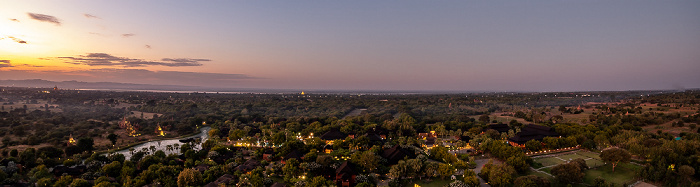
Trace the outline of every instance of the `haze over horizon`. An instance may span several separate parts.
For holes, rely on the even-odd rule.
[[[40,79],[58,81],[108,82],[229,88],[357,90],[426,90],[501,91],[590,91],[700,88],[700,10],[700,1],[578,1],[556,2],[534,1],[486,1],[482,2],[442,1],[215,1],[19,1],[9,0],[0,5],[0,80]]]

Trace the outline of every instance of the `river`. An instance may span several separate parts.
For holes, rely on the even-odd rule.
[[[147,142],[125,149],[114,152],[116,153],[123,154],[128,161],[132,155],[130,149],[133,148],[135,153],[142,150],[144,148],[149,149],[148,152],[151,152],[150,147],[153,146],[156,148],[156,151],[160,150],[164,151],[166,155],[173,154],[178,154],[180,153],[179,149],[167,150],[167,145],[171,145],[178,144],[181,146],[186,143],[181,142],[178,140],[182,140],[192,138],[201,138],[202,143],[208,139],[208,132],[212,127],[203,127],[200,129],[200,133],[195,135],[181,138],[161,140],[156,140]],[[192,147],[196,150],[201,150],[201,143],[200,144],[197,144]]]

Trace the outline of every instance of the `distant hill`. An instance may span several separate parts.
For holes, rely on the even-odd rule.
[[[205,88],[193,86],[165,85],[137,84],[129,83],[103,82],[91,82],[69,81],[63,81],[59,82],[40,79],[28,79],[26,80],[0,80],[0,86],[17,87],[32,87],[51,88],[56,86],[62,89],[96,89],[119,90],[152,90],[175,91],[201,91]]]

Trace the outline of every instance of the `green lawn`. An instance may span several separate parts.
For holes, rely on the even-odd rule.
[[[577,159],[579,158],[583,159],[587,159],[588,157],[576,154],[569,154],[565,155],[557,156],[560,158],[568,161],[569,160]]]
[[[593,169],[586,171],[583,181],[585,183],[591,185],[593,184],[595,179],[599,176],[603,178],[609,182],[612,182],[616,184],[616,186],[626,182],[630,182],[631,180],[635,179],[635,173],[642,167],[637,165],[629,164],[620,164],[615,168],[615,172],[612,172],[612,164],[608,164],[603,166]]]
[[[603,161],[596,159],[588,159],[590,160],[586,160],[586,163],[589,168],[593,168],[596,167],[601,166],[605,163]]]
[[[553,180],[553,177],[549,175],[548,175],[538,172],[530,170],[524,175],[532,175],[539,176],[551,181]]]
[[[414,182],[407,184],[406,187],[412,187],[416,184],[417,184],[422,187],[443,187],[447,185],[453,181],[448,179],[450,178],[446,178],[445,180],[437,179],[435,179],[430,182],[426,183],[422,180],[414,180]]]
[[[547,157],[545,158],[537,158],[533,160],[536,162],[541,163],[544,167],[556,165],[565,162],[557,158],[553,157]]]
[[[592,185],[595,179],[600,176],[609,182],[615,183],[617,186],[627,182],[634,182],[636,171],[639,171],[643,167],[632,164],[621,164],[617,166],[615,172],[612,172],[612,168],[611,164],[605,165],[597,153],[579,151],[579,152],[570,154],[562,155],[555,157],[540,158],[534,159],[535,162],[540,163],[545,167],[559,164],[565,162],[557,158],[560,158],[566,160],[579,158],[586,159],[586,164],[591,168],[596,168],[587,170],[583,180],[583,184],[578,184],[574,186],[581,186]],[[552,179],[549,175],[531,171],[527,174],[530,174],[545,177],[545,178]],[[551,167],[541,169],[539,170],[549,173],[551,172]]]
[[[551,171],[552,167],[548,167],[550,168],[546,168],[539,170],[542,171],[552,174],[551,173]]]
[[[584,151],[580,151],[575,154],[577,154],[587,157],[593,158],[596,159],[601,160],[601,157],[600,159],[599,154],[591,152]]]

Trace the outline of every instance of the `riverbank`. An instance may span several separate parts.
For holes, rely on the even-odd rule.
[[[127,160],[132,156],[132,152],[129,150],[132,148],[134,149],[133,153],[141,151],[150,152],[154,152],[160,150],[164,151],[167,154],[177,154],[177,148],[173,145],[177,144],[181,145],[186,143],[179,142],[180,140],[192,138],[201,138],[201,142],[207,141],[208,137],[208,132],[212,127],[201,127],[199,133],[194,134],[184,135],[176,138],[152,140],[148,141],[131,144],[130,145],[116,150],[99,152],[97,153],[102,154],[114,154],[116,153],[124,155]],[[194,146],[193,149],[197,150],[201,149],[201,143]],[[156,149],[155,151],[151,150],[151,145]],[[168,145],[171,145],[173,149],[168,149]]]

